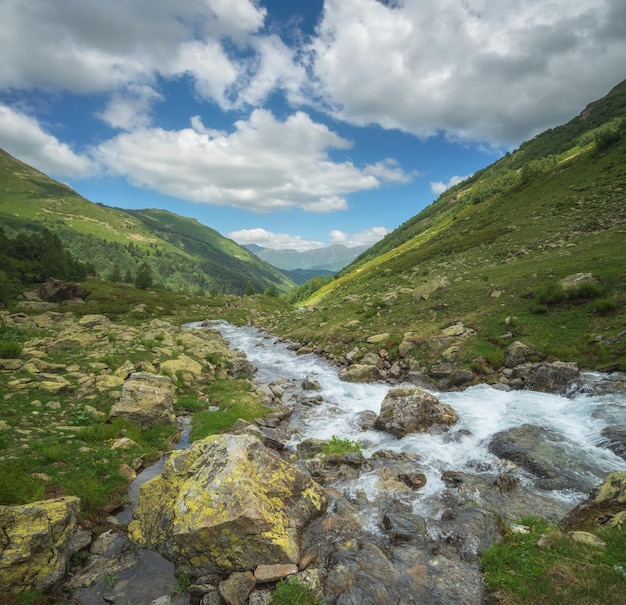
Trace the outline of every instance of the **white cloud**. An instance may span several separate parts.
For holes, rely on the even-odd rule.
[[[313,212],[329,212],[347,209],[346,194],[378,188],[386,177],[395,182],[402,178],[402,170],[395,165],[384,170],[369,166],[360,169],[349,161],[339,162],[331,160],[328,149],[349,149],[350,143],[322,124],[315,122],[305,113],[299,111],[280,122],[267,110],[255,110],[248,119],[238,121],[233,132],[229,134],[205,128],[199,117],[192,118],[192,127],[174,132],[152,127],[121,134],[99,146],[94,154],[110,172],[125,177],[134,184],[176,197],[196,202],[237,207],[262,212],[280,209],[297,208]]]
[[[164,99],[159,93],[149,86],[137,86],[131,85],[126,90],[114,93],[104,111],[98,114],[99,117],[114,128],[118,128],[126,130],[131,130],[135,128],[144,127],[150,124],[152,102]]]
[[[307,240],[299,236],[290,235],[285,233],[273,233],[262,228],[246,229],[230,232],[227,236],[241,245],[254,244],[267,248],[279,250],[290,249],[301,252],[326,247],[332,244],[340,244],[347,247],[370,246],[384,237],[390,231],[384,227],[373,227],[366,230],[352,234],[337,230],[329,231],[329,242],[323,242],[312,240]]]
[[[440,181],[430,182],[431,191],[436,195],[440,195],[444,192],[451,187],[460,183],[472,175],[460,176],[455,175],[450,178],[447,182]]]
[[[252,0],[214,0],[210,2],[194,0],[142,0],[107,2],[100,0],[3,0],[0,4],[0,56],[0,88],[66,90],[78,93],[106,93],[122,90],[129,86],[153,84],[158,75],[173,77],[186,74],[192,77],[200,94],[219,103],[226,103],[226,93],[240,75],[245,75],[246,64],[229,59],[223,45],[226,38],[245,47],[247,39],[263,26],[267,11]]]
[[[343,232],[339,230],[332,230],[329,234],[331,242],[335,244],[341,244],[347,247],[370,246],[381,240],[386,235],[390,232],[387,228],[381,226],[377,226],[357,233],[351,234]]]
[[[38,121],[34,118],[18,112],[7,106],[0,104],[0,137],[1,145],[7,152],[36,167],[40,170],[53,175],[69,177],[84,177],[93,175],[96,169],[95,165],[90,158],[76,153],[66,144],[44,131]]]
[[[274,233],[261,228],[256,228],[252,229],[245,229],[231,232],[227,236],[241,245],[254,244],[267,248],[280,250],[285,249],[292,249],[302,252],[326,246],[322,242],[316,241],[306,240],[299,236],[294,236],[282,233]]]
[[[514,3],[491,0],[407,0],[383,3],[377,0],[325,0],[323,17],[310,48],[319,89],[336,117],[358,125],[377,124],[385,128],[396,128],[424,137],[443,132],[458,140],[477,140],[502,145],[521,140],[571,117],[587,104],[591,88],[601,95],[622,79],[626,42],[626,6],[622,0],[520,0]]]

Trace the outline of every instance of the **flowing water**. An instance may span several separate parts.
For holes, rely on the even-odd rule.
[[[247,357],[258,369],[256,376],[263,383],[286,381],[299,385],[307,376],[315,377],[322,389],[314,394],[321,395],[323,403],[310,407],[287,445],[293,448],[302,440],[309,437],[329,439],[333,436],[359,441],[363,444],[366,457],[380,449],[419,454],[421,470],[427,477],[427,485],[416,493],[413,505],[416,512],[434,515],[438,493],[442,490],[442,472],[451,470],[475,474],[500,468],[511,470],[511,466],[495,457],[488,449],[489,440],[495,433],[525,424],[537,425],[553,431],[564,438],[571,453],[566,462],[591,486],[600,483],[609,472],[626,469],[626,461],[601,445],[603,441],[601,432],[606,426],[626,426],[626,397],[623,393],[593,394],[598,389],[588,388],[569,397],[529,391],[501,391],[486,385],[478,385],[459,392],[432,392],[443,402],[453,406],[460,420],[449,432],[410,435],[399,439],[385,432],[375,430],[361,431],[355,421],[358,413],[368,410],[378,413],[386,393],[392,386],[385,384],[357,384],[339,381],[337,367],[314,354],[298,355],[280,340],[252,327],[240,327],[216,321],[212,326],[218,329],[231,348],[245,351]],[[353,484],[342,485],[343,490],[359,490],[370,498],[376,497],[377,481],[366,473]],[[550,493],[554,497],[575,504],[588,494],[570,490]],[[531,485],[534,478],[517,469],[513,469],[521,482]],[[583,379],[587,386],[600,381],[600,375],[590,374]],[[189,324],[197,329],[200,324]]]

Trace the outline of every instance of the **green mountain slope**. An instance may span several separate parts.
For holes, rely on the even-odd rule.
[[[159,210],[128,211],[90,202],[65,185],[57,182],[0,150],[0,222],[7,232],[35,231],[45,227],[59,234],[70,252],[79,259],[93,264],[101,275],[108,276],[116,264],[122,274],[135,275],[139,265],[145,262],[151,267],[155,281],[170,289],[197,292],[217,292],[243,294],[249,281],[257,292],[262,292],[273,284],[280,291],[287,291],[294,283],[281,272],[215,231],[194,220]]]
[[[626,87],[624,82],[567,124],[547,131],[459,185],[445,192],[437,201],[379,242],[301,304],[309,309],[295,321],[286,320],[275,329],[340,357],[357,346],[356,360],[369,351],[386,350],[391,361],[413,359],[428,368],[443,362],[483,373],[502,364],[505,349],[515,340],[521,340],[538,350],[538,357],[577,361],[586,368],[626,368],[626,111]],[[577,273],[592,274],[594,284],[564,293],[559,280]],[[447,329],[460,322],[477,333],[464,338]],[[375,343],[366,344],[369,336],[383,334]]]

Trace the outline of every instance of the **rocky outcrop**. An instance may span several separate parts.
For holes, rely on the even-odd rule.
[[[579,369],[576,363],[568,362],[557,362],[550,363],[546,362],[521,364],[514,367],[509,375],[510,379],[509,384],[515,387],[531,390],[550,393],[560,392],[576,381],[579,376]]]
[[[158,375],[145,372],[133,372],[125,382],[119,400],[110,411],[109,418],[123,417],[145,429],[164,423],[170,423],[174,421],[173,407],[175,400],[175,392],[171,380],[168,376]]]
[[[300,556],[299,534],[310,521],[325,511],[328,501],[325,490],[306,474],[284,461],[255,438],[248,435],[218,435],[196,442],[188,449],[174,453],[166,463],[162,474],[142,486],[134,520],[129,527],[129,536],[138,545],[154,549],[175,563],[181,570],[194,576],[216,573],[223,574],[254,569],[261,564],[296,564]]]
[[[390,390],[385,397],[382,403],[381,410],[375,423],[375,428],[389,432],[398,437],[402,437],[410,433],[421,432],[428,432],[433,426],[448,427],[456,423],[458,419],[456,413],[449,405],[441,403],[437,398],[421,388],[404,387]]]
[[[49,279],[38,287],[37,294],[41,300],[51,302],[59,302],[73,300],[83,300],[88,297],[91,291],[77,284],[53,279]]]
[[[84,541],[75,531],[80,500],[74,496],[41,501],[19,506],[0,506],[0,585],[12,592],[21,592],[28,589],[47,590],[64,577],[72,554],[89,544],[89,535]]]

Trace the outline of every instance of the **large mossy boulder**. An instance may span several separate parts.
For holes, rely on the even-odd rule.
[[[380,412],[375,423],[375,429],[386,431],[398,437],[403,437],[408,434],[413,433],[427,432],[436,427],[446,428],[456,423],[458,419],[457,415],[452,407],[439,401],[435,396],[418,387],[402,387],[389,390],[382,403]]]
[[[153,374],[146,372],[133,372],[124,383],[119,400],[112,408],[109,414],[109,418],[122,417],[138,425],[143,429],[150,428],[159,424],[164,424],[173,422],[175,418],[173,408],[175,401],[175,390],[171,380],[168,376]]]
[[[197,576],[215,573],[222,574],[255,569],[260,564],[297,563],[300,556],[300,533],[307,525],[326,510],[328,498],[324,489],[303,472],[286,462],[251,435],[227,435],[211,436],[192,444],[188,449],[174,452],[166,463],[162,474],[142,486],[133,522],[129,525],[129,537],[138,545],[156,550],[176,564],[179,571]]]
[[[16,593],[28,590],[48,590],[66,574],[71,555],[86,544],[77,544],[75,537],[75,530],[80,501],[77,497],[64,497],[15,506],[0,506],[0,588],[0,593]]]

